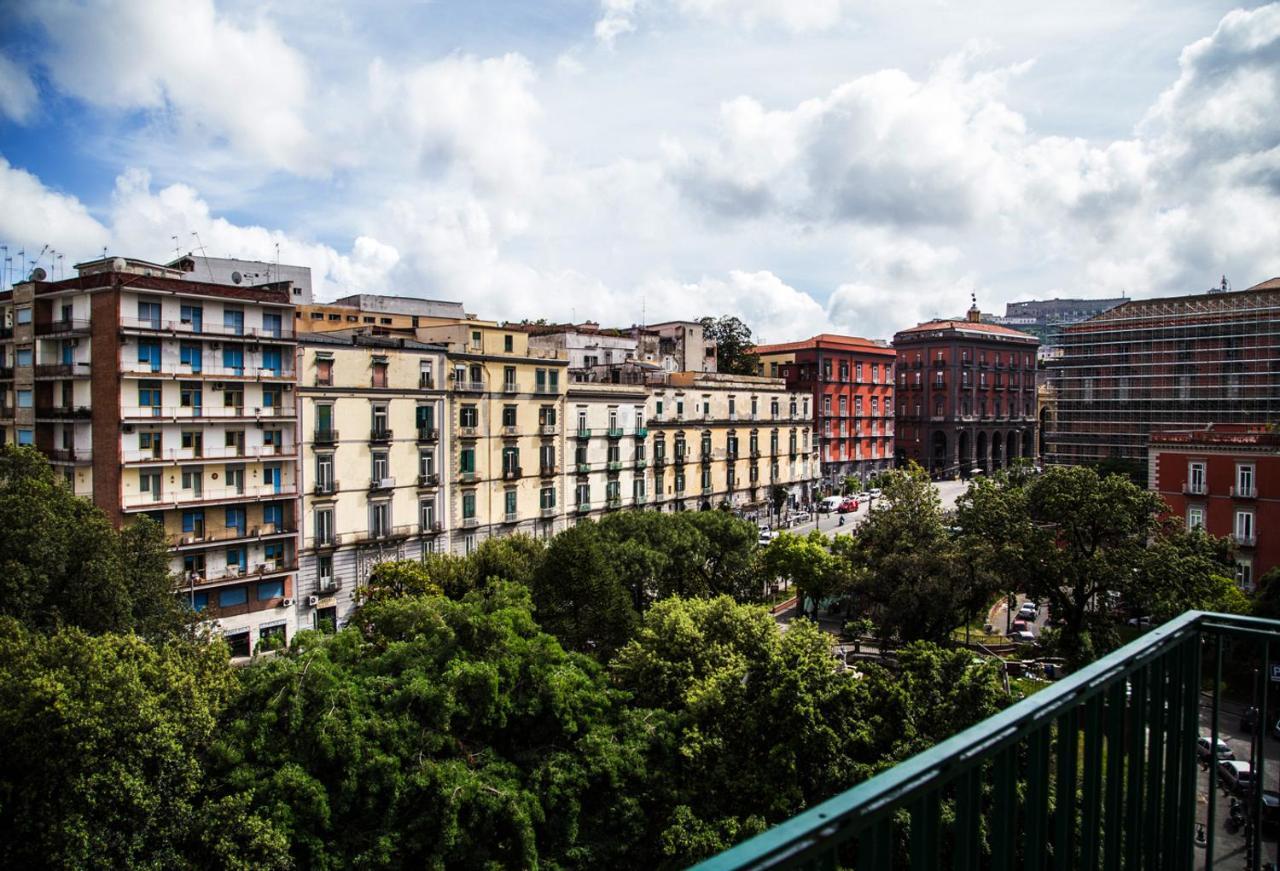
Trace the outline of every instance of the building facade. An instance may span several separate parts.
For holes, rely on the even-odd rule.
[[[1038,339],[1010,328],[981,322],[981,315],[975,305],[964,320],[931,321],[895,334],[894,343],[897,356],[896,452],[899,463],[914,461],[938,477],[950,477],[977,469],[988,472],[1008,465],[1017,459],[1035,460],[1037,447],[1036,431],[1037,413],[1036,362]]]
[[[1236,549],[1237,581],[1245,590],[1253,590],[1258,579],[1280,563],[1280,536],[1267,534],[1280,528],[1280,433],[1245,426],[1222,425],[1206,429],[1151,433],[1148,476],[1152,487],[1168,503],[1171,515],[1183,519],[1188,529],[1199,527],[1218,537],[1229,537]]]
[[[547,538],[564,527],[564,409],[568,361],[557,352],[530,349],[526,332],[519,326],[506,327],[484,322],[470,321],[418,328],[416,334],[420,341],[441,344],[447,349],[447,419],[450,430],[447,472],[451,476],[448,522],[453,550],[466,554],[485,538],[521,532]]]
[[[757,346],[761,374],[784,379],[789,389],[802,391],[812,399],[813,420],[818,441],[822,483],[829,488],[838,488],[847,476],[856,476],[864,482],[875,473],[893,467],[895,430],[894,411],[894,349],[882,343],[858,337],[824,334],[799,342]]]
[[[1215,424],[1262,425],[1280,418],[1280,279],[1272,279],[1247,290],[1129,301],[1087,321],[1067,327],[1060,338],[1062,356],[1049,367],[1058,398],[1056,426],[1046,437],[1046,462],[1079,465],[1113,457],[1146,464],[1149,434],[1161,430],[1202,428]]]
[[[647,334],[658,334],[658,361],[667,372],[683,372],[716,373],[718,369],[717,345],[708,339],[700,321],[671,321],[631,328],[633,333],[642,343]]]
[[[359,329],[378,335],[412,335],[411,331],[419,327],[466,320],[467,316],[460,302],[431,300],[389,295],[357,294],[338,299],[332,302],[299,306],[295,314],[296,328],[299,334]]]
[[[648,433],[651,439],[652,503],[657,510],[707,510],[725,505],[741,511],[769,507],[774,486],[782,487],[788,504],[795,508],[810,503],[818,475],[817,444],[812,433],[811,396],[789,389],[781,379],[692,373],[669,374],[664,384],[652,385]]]
[[[650,494],[646,419],[648,415],[649,393],[644,386],[603,383],[574,383],[569,385],[565,401],[566,416],[564,438],[566,512],[578,518],[599,516],[606,512],[626,508],[644,508],[650,505]]]
[[[139,260],[109,258],[76,265],[78,276],[57,282],[27,281],[0,295],[5,328],[0,341],[12,380],[0,383],[0,390],[13,397],[0,413],[5,442],[34,445],[50,457],[77,493],[91,499],[118,525],[146,515],[162,525],[171,542],[173,574],[181,579],[182,595],[226,637],[235,655],[248,655],[264,638],[286,641],[296,626],[299,441],[294,410],[295,366],[292,289],[289,282],[248,287],[200,282],[182,271]]]
[[[449,451],[449,428],[444,426],[446,397],[440,376],[446,371],[444,347],[397,337],[384,337],[346,331],[303,335],[299,340],[298,389],[304,447],[301,466],[302,521],[299,573],[299,623],[302,628],[334,628],[345,623],[374,565],[385,560],[420,559],[423,553],[449,550],[448,511],[451,477],[441,472]]]

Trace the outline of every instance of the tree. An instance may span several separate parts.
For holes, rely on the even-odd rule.
[[[225,645],[174,641],[154,646],[135,635],[90,635],[75,627],[40,634],[9,618],[0,618],[0,741],[6,750],[0,758],[0,865],[7,867],[183,867],[195,852],[190,824],[199,814],[205,772],[200,758],[236,685]]]
[[[1026,482],[1001,476],[974,484],[958,504],[957,518],[964,534],[984,540],[994,546],[993,563],[999,566],[1007,589],[1019,589],[1048,605],[1052,619],[1061,624],[1060,639],[1063,654],[1075,665],[1093,660],[1096,653],[1115,642],[1113,607],[1148,563],[1147,542],[1157,531],[1157,519],[1165,503],[1119,474],[1103,478],[1087,467],[1053,467]]]
[[[697,580],[695,594],[707,596],[729,595],[740,601],[756,601],[762,593],[762,585],[757,573],[754,556],[759,536],[756,525],[729,512],[690,512],[682,515],[683,521],[692,527],[700,537],[700,547],[686,556]]]
[[[800,536],[784,531],[780,532],[763,551],[762,562],[765,575],[769,578],[787,578],[796,584],[802,611],[811,607],[814,614],[822,600],[846,594],[853,588],[854,573],[848,562],[832,554],[825,535],[815,530],[806,536]]]
[[[377,563],[370,573],[367,586],[362,597],[362,602],[374,602],[389,598],[399,598],[412,595],[440,595],[442,591],[441,585],[432,579],[430,571],[423,562],[415,560],[397,560]]]
[[[1182,522],[1170,518],[1163,522],[1147,547],[1145,560],[1135,567],[1132,584],[1124,592],[1125,602],[1133,616],[1150,616],[1157,622],[1164,622],[1188,610],[1199,610],[1247,614],[1251,604],[1233,580],[1235,566],[1229,539],[1213,537],[1202,529],[1188,531]]]
[[[783,508],[786,506],[789,496],[785,486],[778,484],[774,484],[770,489],[770,503],[776,520],[780,521]]]
[[[873,618],[882,639],[923,640],[948,644],[955,629],[966,624],[985,607],[992,594],[995,581],[986,567],[974,561],[952,536],[945,525],[940,500],[925,471],[913,462],[908,468],[881,474],[877,480],[883,498],[874,506],[856,536],[856,552],[866,569],[865,580],[858,590],[874,610]]]
[[[1253,616],[1269,619],[1280,619],[1280,566],[1271,569],[1259,578],[1257,590],[1252,601],[1251,612]]]
[[[590,652],[606,660],[629,638],[636,618],[628,592],[624,589],[595,523],[585,522],[568,528],[553,538],[547,549],[545,558],[533,578],[532,595],[536,616],[541,626],[559,639],[567,648],[580,652]]]
[[[751,329],[738,318],[733,316],[722,316],[718,318],[704,317],[699,320],[703,328],[704,337],[715,344],[717,348],[717,371],[723,373],[746,375],[756,375],[758,366],[758,357],[754,354]]]
[[[194,621],[176,597],[163,530],[149,518],[140,518],[122,533],[114,529],[105,514],[86,500],[76,497],[53,472],[45,458],[33,449],[0,445],[0,615],[12,616],[31,627],[47,630],[63,625],[78,626],[92,633],[136,631],[154,639],[187,633]]]
[[[301,632],[291,651],[243,670],[243,694],[219,731],[209,779],[219,802],[236,801],[239,817],[280,836],[294,867],[618,867],[631,844],[644,841],[646,822],[636,799],[644,794],[649,739],[594,661],[567,652],[535,623],[527,589],[498,580],[458,601],[439,596],[416,595],[368,603],[354,624],[332,636]]]

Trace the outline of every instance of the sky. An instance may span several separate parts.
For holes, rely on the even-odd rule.
[[[184,251],[282,262],[310,266],[319,301],[359,291],[458,300],[482,318],[594,321],[615,326],[728,313],[746,320],[759,342],[789,341],[826,331],[881,338],[930,318],[961,314],[975,293],[982,310],[1001,314],[1008,301],[1056,297],[1155,296],[1201,292],[1225,277],[1238,290],[1280,274],[1280,5],[1244,7],[1204,0],[1076,0],[1072,3],[936,0],[437,0],[433,2],[248,0],[0,0],[0,244],[8,248],[10,281],[36,258],[57,277],[103,252],[160,261]]]

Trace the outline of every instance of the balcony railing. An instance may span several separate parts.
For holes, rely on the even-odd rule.
[[[86,334],[90,331],[91,323],[88,319],[58,319],[51,321],[35,324],[34,334],[38,336],[48,336],[62,334],[73,335]]]
[[[35,417],[40,418],[76,419],[90,419],[92,415],[91,408],[87,406],[37,406]]]
[[[339,486],[335,480],[317,480],[314,485],[314,493],[317,495],[330,495],[338,492]]]
[[[1251,486],[1247,487],[1235,486],[1230,487],[1230,494],[1232,498],[1241,499],[1253,499],[1257,498],[1257,488]]]
[[[314,443],[318,445],[332,445],[337,443],[339,439],[339,435],[338,431],[331,429],[318,429],[314,431]]]
[[[624,433],[623,429],[620,427],[610,427],[607,432],[607,437],[613,439],[617,439],[622,437]]]
[[[634,431],[635,437],[640,438],[646,438],[648,434],[648,429],[642,426],[638,426]]]
[[[1196,763],[1202,707],[1209,718],[1206,739],[1215,747],[1219,739],[1224,652],[1260,668],[1261,684],[1270,675],[1280,622],[1190,611],[996,715],[733,848],[694,867],[703,871],[810,867],[889,868],[1133,868],[1190,869],[1213,857],[1216,867],[1249,867],[1238,854],[1248,849],[1252,867],[1259,868],[1261,840],[1224,826],[1225,801],[1217,801],[1217,765],[1202,770]],[[1263,789],[1244,791],[1244,810],[1255,832],[1262,831]],[[1255,753],[1259,778],[1270,771],[1263,754]]]
[[[539,434],[545,436],[556,435],[558,432],[558,425],[554,424],[539,424]]]
[[[192,321],[173,321],[157,319],[143,319],[124,317],[120,321],[120,326],[124,329],[151,332],[164,332],[185,336],[203,336],[215,339],[229,338],[271,340],[293,340],[295,336],[292,326],[283,324],[278,327],[241,327],[212,323],[202,323],[197,330]]]
[[[579,427],[576,432],[576,438],[581,439],[590,439],[593,431],[589,428]]]
[[[418,486],[430,488],[431,487],[438,487],[440,482],[438,474],[433,473],[429,474],[420,474],[418,477]]]
[[[545,477],[553,476],[557,474],[558,467],[554,464],[540,464],[540,476]]]
[[[375,428],[371,429],[370,434],[369,441],[378,443],[391,441],[393,438],[393,429],[385,428]]]
[[[518,466],[509,466],[504,468],[502,474],[503,480],[516,480],[522,477],[522,468]]]
[[[1184,482],[1182,489],[1182,493],[1189,495],[1207,495],[1207,485],[1203,482]]]
[[[417,441],[425,443],[435,443],[438,439],[438,430],[433,427],[417,427]]]
[[[1246,534],[1233,532],[1231,537],[1233,541],[1237,546],[1244,547],[1255,547],[1257,542],[1257,538],[1255,534]]]

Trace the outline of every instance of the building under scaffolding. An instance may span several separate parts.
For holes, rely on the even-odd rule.
[[[1083,322],[1066,327],[1058,336],[1063,355],[1051,365],[1058,407],[1046,434],[1045,463],[1079,464],[1114,458],[1146,462],[1149,433],[1161,430],[1202,428],[1212,424],[1267,424],[1280,420],[1280,281],[1278,277],[1240,292],[1217,292],[1177,297],[1130,301]]]

